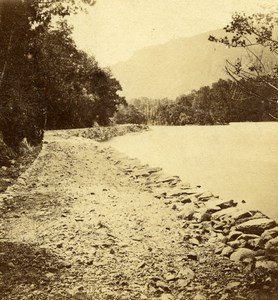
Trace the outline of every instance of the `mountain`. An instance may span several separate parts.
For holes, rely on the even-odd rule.
[[[182,94],[187,93],[194,89],[197,89],[205,85],[209,85],[221,78],[225,79],[229,76],[224,72],[225,60],[228,59],[234,63],[235,59],[242,56],[242,49],[225,47],[224,45],[207,41],[209,36],[223,37],[227,34],[222,30],[216,30],[191,37],[172,40],[164,44],[144,48],[138,51],[127,61],[118,63],[111,67],[112,72],[122,85],[123,89],[123,95],[129,99],[138,97],[161,98],[168,97],[173,99]]]

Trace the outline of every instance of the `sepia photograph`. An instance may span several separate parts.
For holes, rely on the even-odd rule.
[[[0,300],[278,300],[278,0],[0,0]]]

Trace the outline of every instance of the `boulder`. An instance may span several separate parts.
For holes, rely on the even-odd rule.
[[[219,204],[218,206],[222,209],[224,209],[237,206],[237,202],[233,200],[228,200],[230,201],[225,201]]]
[[[258,218],[260,219],[255,219],[244,222],[236,226],[236,228],[238,231],[242,231],[244,233],[261,235],[266,229],[269,229],[275,227],[276,223],[274,220],[266,218]]]
[[[174,188],[173,188],[169,190],[168,189],[167,196],[168,197],[178,197],[184,195],[192,195],[195,193],[191,190],[193,189],[185,189],[178,187]]]
[[[177,202],[184,203],[182,204],[187,204],[192,202],[191,197],[192,196],[180,196],[177,200]]]
[[[236,231],[234,230],[230,232],[228,236],[228,241],[233,241],[235,240],[242,235],[242,232],[240,231]]]
[[[181,179],[177,176],[173,176],[171,177],[163,177],[156,180],[156,183],[168,183],[173,182],[178,180],[179,182],[180,180]]]
[[[265,245],[266,250],[273,250],[278,251],[278,237],[274,238],[268,241]]]
[[[195,212],[195,208],[193,204],[188,204],[186,205],[185,205],[181,212],[178,214],[178,218],[183,219],[192,219],[193,216]]]
[[[230,256],[234,251],[234,249],[232,247],[228,246],[227,246],[222,250],[221,255],[223,256],[230,257]]]
[[[266,230],[261,236],[264,240],[265,241],[267,241],[278,236],[278,227],[274,227],[274,228]]]
[[[255,239],[261,236],[254,234],[243,234],[239,237],[242,239],[246,241],[253,239]]]
[[[217,254],[221,254],[224,248],[225,248],[225,244],[223,243],[218,243],[215,247],[214,253]]]
[[[196,195],[197,198],[201,201],[208,201],[211,197],[212,199],[213,195],[212,193],[207,191],[208,192],[205,192],[200,195]]]
[[[266,269],[272,270],[277,269],[278,265],[276,262],[268,260],[259,260],[261,261],[256,261],[255,267],[257,268],[261,268],[259,267]]]
[[[227,243],[230,247],[231,246],[234,250],[235,249],[242,247],[242,242],[239,240],[233,240],[235,241],[231,241]]]
[[[230,208],[222,209],[219,211],[212,214],[212,219],[217,220],[218,220],[224,217],[231,217],[235,214],[240,211],[242,211],[242,209],[237,207],[228,207]],[[220,204],[223,203],[223,200],[222,200]],[[218,206],[220,207],[219,204]]]
[[[253,258],[255,256],[255,252],[254,251],[247,248],[240,248],[236,250],[236,251],[231,254],[230,258],[232,261],[239,262],[245,259],[246,258]]]
[[[252,249],[264,249],[264,244],[263,240],[259,237],[257,238],[248,240],[247,244],[246,246],[251,248]]]

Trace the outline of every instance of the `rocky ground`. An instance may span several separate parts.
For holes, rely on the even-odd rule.
[[[275,222],[257,212],[244,210],[244,205],[233,201],[222,200],[207,192],[180,181],[178,177],[165,175],[160,169],[146,166],[92,140],[58,132],[48,132],[40,155],[31,167],[11,186],[1,194],[0,254],[0,299],[92,299],[159,299],[163,300],[182,299],[202,300],[207,299],[278,299],[277,245],[276,241],[278,230]]]

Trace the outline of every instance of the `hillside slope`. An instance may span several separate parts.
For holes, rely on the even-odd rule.
[[[209,85],[221,78],[226,79],[227,75],[224,70],[225,61],[228,57],[233,62],[237,57],[241,57],[243,53],[241,49],[229,49],[223,45],[210,42],[208,40],[209,35],[222,36],[226,34],[221,30],[204,33],[190,38],[182,38],[170,41],[165,44],[148,47],[138,51],[127,61],[119,63],[111,67],[112,72],[120,82],[123,88],[123,93],[128,99],[143,96],[153,98],[169,97],[174,98],[183,93],[186,93],[205,85]]]

